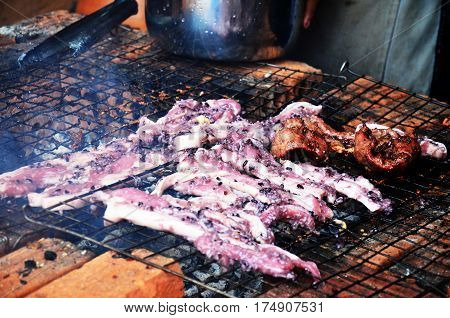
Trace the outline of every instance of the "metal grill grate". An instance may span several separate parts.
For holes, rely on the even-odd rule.
[[[340,76],[311,74],[269,64],[225,64],[191,60],[170,55],[157,48],[148,37],[137,31],[122,28],[81,56],[67,59],[59,64],[45,65],[23,72],[12,70],[0,74],[0,141],[1,167],[6,171],[34,162],[53,158],[61,153],[78,151],[89,145],[97,145],[114,137],[124,137],[136,129],[138,119],[144,114],[156,118],[162,116],[177,99],[193,98],[199,100],[223,98],[235,98],[241,103],[247,118],[259,119],[272,115],[293,100],[304,100],[324,106],[324,116],[330,124],[347,129],[368,120],[407,130],[412,128],[449,145],[448,129],[450,109],[448,105],[348,72],[346,78]],[[332,224],[322,225],[320,236],[310,236],[300,230],[294,231],[285,224],[279,224],[275,229],[277,245],[318,264],[324,279],[313,287],[309,278],[303,276],[295,283],[240,270],[238,266],[226,270],[197,252],[189,243],[179,237],[123,222],[105,226],[102,218],[104,206],[96,204],[61,213],[27,207],[25,200],[1,199],[0,204],[0,234],[5,237],[4,252],[19,246],[31,238],[42,235],[66,235],[81,246],[101,252],[109,248],[133,259],[132,249],[143,247],[149,249],[149,256],[138,260],[169,271],[168,264],[161,267],[152,262],[153,252],[169,257],[180,264],[186,284],[186,297],[232,296],[249,297],[262,295],[284,297],[313,296],[446,296],[449,282],[448,253],[449,189],[449,161],[422,160],[416,168],[403,177],[368,176],[395,205],[392,215],[371,215],[358,203],[348,200],[333,208],[337,217],[348,224],[344,231]],[[120,183],[129,183],[142,189],[151,189],[159,178],[174,169],[168,164]],[[353,174],[366,174],[349,159],[333,158],[331,166]],[[22,219],[23,210],[31,223]]]

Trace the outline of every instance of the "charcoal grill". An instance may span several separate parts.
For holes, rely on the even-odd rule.
[[[80,56],[67,58],[59,63],[41,65],[25,71],[11,69],[0,72],[0,147],[3,171],[85,148],[135,131],[139,117],[147,114],[152,118],[159,118],[179,99],[193,98],[199,100],[230,98],[238,100],[243,107],[245,117],[254,120],[272,115],[292,101],[303,100],[324,106],[323,117],[333,126],[349,129],[363,121],[374,120],[381,124],[408,130],[414,128],[417,132],[449,145],[450,139],[448,132],[450,109],[448,105],[363,76],[359,76],[348,70],[341,76],[309,73],[267,63],[243,65],[214,63],[177,57],[162,51],[149,38],[139,31],[122,28]],[[105,206],[94,204],[62,213],[44,209],[30,208],[23,199],[0,199],[0,242],[4,253],[20,246],[31,238],[45,235],[66,237],[81,246],[99,253],[111,250],[184,278],[186,297],[210,297],[214,296],[241,297],[271,296],[288,297],[312,297],[351,296],[356,297],[447,296],[449,285],[448,253],[449,189],[449,162],[424,159],[404,176],[386,178],[366,174],[349,159],[332,157],[331,165],[339,170],[368,176],[394,204],[394,211],[389,215],[368,213],[360,204],[347,200],[333,208],[337,218],[346,222],[346,230],[332,223],[321,225],[321,236],[310,235],[281,223],[274,229],[277,245],[318,264],[323,276],[321,281],[313,284],[310,278],[303,275],[295,282],[277,279],[251,272],[244,272],[237,266],[225,269],[197,252],[192,245],[179,237],[122,222],[105,226],[102,217]],[[168,164],[120,182],[150,190],[159,178],[172,172],[174,167]],[[162,266],[153,263],[150,256],[154,253],[169,257],[181,265],[182,274],[169,270],[169,264]],[[134,257],[130,251],[137,247],[149,249],[149,257]]]

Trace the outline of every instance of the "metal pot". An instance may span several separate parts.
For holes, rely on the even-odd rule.
[[[249,61],[273,59],[281,56],[291,49],[294,44],[298,39],[301,27],[304,4],[304,0],[146,0],[146,17],[147,27],[151,36],[155,37],[162,47],[175,54],[208,59],[234,61]]]
[[[281,56],[291,49],[299,37],[303,13],[304,1],[298,0],[146,0],[146,22],[150,34],[155,37],[164,48],[176,54],[199,58],[233,61],[249,61],[273,59]],[[84,51],[99,40],[114,27],[138,12],[138,3],[134,0],[115,0],[114,2],[70,25],[44,41],[34,48],[19,57],[18,62],[19,66],[27,66],[46,61],[56,61],[67,54],[77,55]]]

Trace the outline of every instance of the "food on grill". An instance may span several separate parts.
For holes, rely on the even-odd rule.
[[[233,144],[234,147],[224,145],[220,145],[213,147],[213,155],[228,163],[234,168],[262,180],[268,180],[273,184],[291,193],[293,198],[297,204],[316,215],[320,219],[324,220],[332,216],[332,211],[322,202],[317,198],[321,198],[327,194],[326,189],[322,188],[314,182],[301,178],[297,178],[297,176],[284,168],[270,156],[269,152],[261,151],[252,145],[250,140],[243,140],[243,142],[238,144]]]
[[[71,182],[72,187],[76,186],[76,180],[81,179],[90,183],[88,176],[96,170],[100,171],[105,167],[112,169],[106,176],[115,172],[109,165],[122,158],[123,154],[128,152],[132,144],[131,142],[115,141],[90,151],[85,151],[64,156],[60,158],[37,163],[16,170],[12,172],[6,173],[1,176],[0,190],[3,195],[11,197],[19,197],[35,191],[38,189],[57,185],[67,181]]]
[[[268,226],[277,220],[283,219],[291,223],[294,227],[301,226],[309,230],[314,230],[314,220],[302,201],[298,197],[263,179],[256,179],[241,173],[223,161],[216,159],[216,154],[212,151],[204,149],[198,149],[195,153],[184,158],[178,165],[178,172],[159,181],[152,194],[161,195],[167,188],[172,187],[178,192],[206,198],[213,198],[220,202],[223,208],[233,207],[238,208],[243,208],[256,215]],[[333,215],[331,209],[329,217]]]
[[[19,197],[27,195],[31,206],[36,207],[40,206],[46,208],[74,198],[104,186],[109,185],[173,160],[175,153],[172,146],[173,136],[189,129],[195,122],[197,117],[206,115],[215,120],[223,122],[233,120],[236,114],[240,112],[240,105],[234,101],[229,100],[209,101],[218,105],[214,107],[188,100],[180,102],[172,108],[168,114],[155,123],[146,118],[142,118],[137,134],[131,134],[127,139],[117,139],[93,149],[65,155],[57,159],[45,161],[21,168],[11,172],[0,175],[0,196]],[[87,203],[83,200],[73,200],[70,204],[57,207],[61,210],[75,208]],[[193,122],[186,121],[189,115]],[[157,134],[157,140],[150,140]],[[147,143],[145,147],[141,147],[143,142]],[[42,192],[35,192],[43,188]],[[139,133],[142,138],[137,138]]]
[[[355,177],[349,175],[345,173],[340,173],[329,167],[317,167],[307,163],[300,163],[296,164],[290,161],[286,160],[283,164],[286,169],[290,169],[297,175],[310,180],[321,180],[323,185],[333,189],[337,192],[360,202],[368,209],[372,212],[382,211],[389,212],[392,210],[390,199],[383,199],[381,192],[367,179],[361,176]],[[332,203],[335,201],[328,201]]]
[[[326,161],[330,153],[353,154],[357,161],[370,170],[386,172],[402,171],[406,168],[420,155],[442,159],[446,157],[447,151],[445,146],[428,138],[419,139],[398,129],[372,123],[362,124],[356,128],[355,133],[349,132],[338,132],[325,123],[322,119],[315,115],[308,115],[304,116],[297,116],[287,119],[281,123],[281,128],[276,131],[272,139],[271,152],[276,158],[287,158],[290,153],[301,150],[305,152],[308,156],[316,161]]]
[[[271,151],[273,155],[279,158],[285,157],[289,152],[300,149],[304,151],[317,161],[327,160],[329,152],[344,153],[348,153],[353,151],[354,141],[352,134],[336,131],[328,125],[318,116],[313,115],[304,117],[295,117],[282,122],[283,128],[276,133],[272,142]]]
[[[287,157],[288,154],[292,152],[300,149],[308,154],[308,156],[317,161],[324,160],[327,158],[328,152],[328,147],[325,141],[322,137],[307,130],[299,133],[297,129],[284,127],[285,128],[280,129],[273,140],[271,151],[273,155],[279,158]]]
[[[18,197],[27,195],[31,206],[49,207],[64,201],[114,183],[164,163],[170,159],[160,154],[138,147],[139,142],[133,134],[127,139],[117,139],[93,149],[65,155],[57,159],[42,162],[18,169],[0,176],[0,192],[3,196]],[[71,205],[76,208],[83,201],[72,201]],[[45,189],[38,193],[38,189]],[[66,209],[71,207],[65,205]]]
[[[333,218],[333,212],[326,202],[336,203],[340,194],[360,201],[371,211],[390,211],[391,204],[366,178],[346,175],[327,167],[316,167],[306,163],[278,162],[269,152],[270,141],[283,122],[291,121],[293,125],[298,124],[291,118],[305,118],[318,115],[322,107],[305,103],[293,103],[276,116],[260,122],[252,123],[240,117],[240,105],[232,100],[218,100],[199,103],[192,100],[179,101],[164,117],[155,121],[145,118],[141,119],[136,133],[127,138],[114,140],[98,147],[18,169],[0,176],[0,191],[2,195],[15,197],[28,195],[30,205],[62,210],[80,207],[94,201],[103,201],[107,207],[105,218],[113,222],[123,219],[138,224],[180,235],[192,242],[201,252],[225,265],[238,261],[247,269],[253,269],[275,276],[293,278],[295,268],[305,269],[317,278],[319,273],[314,263],[307,262],[273,245],[274,236],[270,226],[281,219],[293,225],[315,233],[316,222],[323,222]],[[158,181],[152,194],[133,188],[118,189],[93,191],[172,160],[176,163],[178,171]],[[190,198],[180,199],[164,193],[169,187]],[[350,145],[337,138],[329,137],[330,144]],[[71,202],[55,206],[66,199]]]
[[[186,134],[194,127],[199,128],[203,125],[213,123],[222,124],[234,122],[241,110],[240,104],[233,100],[220,99],[222,100],[210,100],[205,103],[201,103],[191,100],[185,100],[177,102],[175,106],[164,116],[159,118],[155,123],[146,117],[141,118],[139,127],[136,133],[141,141],[148,147],[160,147],[165,146],[172,150],[176,145],[182,145],[184,141],[192,145],[186,148],[194,148],[199,147],[201,140],[201,134]],[[183,135],[187,135],[188,138],[179,139]]]
[[[267,179],[272,183],[281,186],[286,190],[292,193],[300,196],[300,200],[310,208],[312,207],[314,212],[319,219],[326,219],[331,213],[325,203],[313,199],[315,198],[326,198],[328,202],[333,203],[336,201],[336,191],[349,197],[357,199],[373,212],[378,211],[386,211],[390,210],[390,201],[383,199],[380,192],[366,179],[362,177],[355,178],[338,172],[330,168],[315,167],[311,165],[303,163],[295,164],[289,161],[285,161],[283,165],[277,162],[266,150],[261,147],[256,147],[253,140],[245,140],[238,144],[228,145],[231,149],[226,149],[224,144],[213,147],[222,160],[231,164],[236,168],[261,179]]]
[[[376,127],[371,129],[367,125],[363,124],[357,128],[355,135],[355,143],[354,156],[357,161],[373,171],[390,172],[404,170],[420,155],[420,146],[415,136],[409,135],[395,129],[381,128]]]
[[[386,126],[378,124],[372,123],[363,124],[368,128],[373,131],[380,130],[380,131],[385,130],[392,136],[396,136],[401,137],[406,136],[414,139],[409,147],[413,146],[413,144],[416,149],[416,141],[420,144],[419,155],[423,157],[429,157],[441,160],[446,158],[447,154],[447,148],[443,143],[437,142],[426,137],[418,137],[417,139],[411,135],[399,129],[395,128],[390,128]],[[356,127],[355,133],[363,127],[362,123]],[[380,136],[384,134],[382,132],[378,132]],[[417,152],[415,148],[414,150],[409,150],[411,153],[412,151]],[[409,140],[406,137],[405,140]]]
[[[418,139],[420,144],[421,150],[421,155],[425,157],[430,157],[438,159],[445,159],[447,156],[447,149],[445,145],[441,143],[437,142],[426,137],[421,137]]]
[[[320,278],[320,273],[315,263],[304,261],[298,257],[274,245],[265,243],[258,243],[255,239],[255,231],[247,217],[242,217],[244,212],[233,209],[220,210],[205,208],[198,210],[192,207],[189,201],[177,199],[175,205],[163,197],[152,195],[140,190],[126,188],[113,191],[103,195],[103,201],[107,206],[104,219],[113,222],[127,220],[136,224],[179,235],[194,243],[197,249],[205,255],[218,261],[226,267],[237,261],[247,270],[256,270],[269,275],[291,279],[295,278],[294,270],[297,268],[305,270],[315,278]]]

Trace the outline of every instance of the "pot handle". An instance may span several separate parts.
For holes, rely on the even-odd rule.
[[[44,41],[26,53],[19,57],[19,66],[27,66],[49,61],[55,62],[69,52],[73,55],[77,55],[89,48],[115,27],[129,17],[138,12],[138,3],[134,0],[115,0],[114,2],[70,25]]]
[[[304,0],[291,0],[291,11],[290,20],[291,28],[291,32],[287,41],[283,48],[285,52],[289,52],[294,46],[298,39],[301,32],[302,25],[302,21],[304,10]]]

